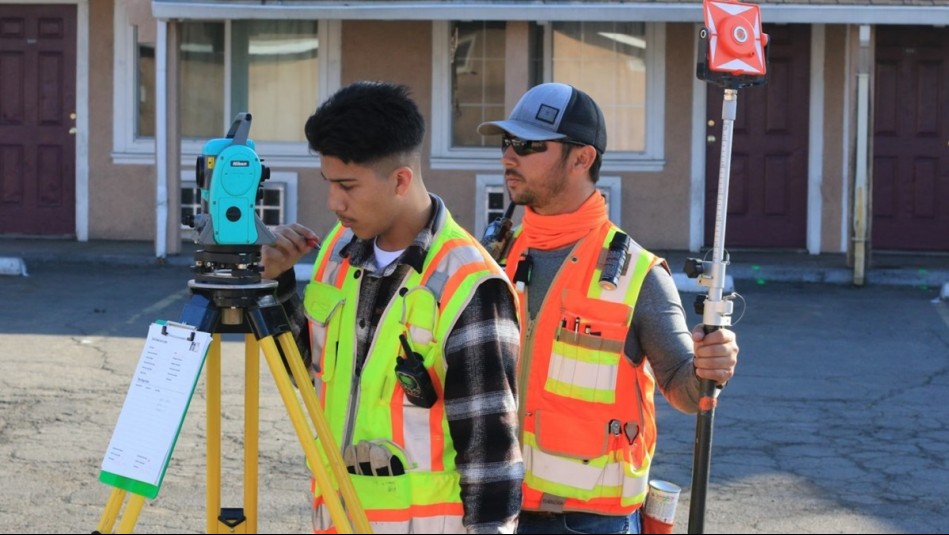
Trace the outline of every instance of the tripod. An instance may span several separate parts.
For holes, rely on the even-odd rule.
[[[182,312],[179,322],[213,335],[206,362],[207,408],[207,533],[257,533],[259,356],[263,352],[317,484],[324,492],[332,519],[339,533],[352,533],[354,526],[360,533],[370,533],[370,527],[313,389],[307,387],[311,382],[292,334],[286,313],[275,297],[276,281],[260,279],[257,263],[260,259],[258,246],[247,250],[220,247],[211,251],[199,251],[195,254],[197,277],[188,283],[191,295]],[[245,345],[244,508],[222,508],[220,504],[221,470],[221,333],[244,333]],[[114,488],[109,498],[95,533],[110,533],[121,512],[128,491]],[[132,493],[118,526],[118,533],[131,533],[145,500],[144,496]],[[315,441],[318,436],[342,497],[330,491],[334,486]],[[306,418],[290,378],[291,373],[316,432],[315,436]]]

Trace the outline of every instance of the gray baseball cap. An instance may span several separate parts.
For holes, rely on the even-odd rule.
[[[604,117],[599,107],[588,94],[569,85],[558,83],[545,83],[533,87],[523,95],[512,111],[508,120],[486,122],[479,125],[478,132],[485,136],[507,133],[518,138],[534,141],[568,139],[585,144],[591,145],[601,154],[606,151],[607,137]]]

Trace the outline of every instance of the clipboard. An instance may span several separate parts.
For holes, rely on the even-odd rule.
[[[102,463],[99,480],[104,483],[152,499],[157,496],[192,397],[213,336],[185,324],[160,320],[151,324],[146,341]]]

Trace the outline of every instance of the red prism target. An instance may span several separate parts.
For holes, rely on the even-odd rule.
[[[709,71],[728,73],[738,76],[762,76],[767,72],[764,48],[767,44],[768,36],[762,32],[759,6],[755,4],[748,4],[730,0],[707,0],[703,3],[705,24],[709,33],[708,60]]]

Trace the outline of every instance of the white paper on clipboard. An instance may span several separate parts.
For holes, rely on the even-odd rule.
[[[197,331],[190,326],[167,322],[151,324],[144,347],[102,464],[103,471],[158,486],[165,470],[197,382],[212,337],[210,333]]]

